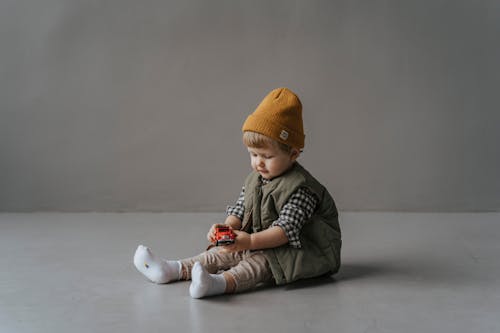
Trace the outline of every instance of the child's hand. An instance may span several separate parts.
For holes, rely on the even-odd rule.
[[[213,224],[208,233],[207,234],[207,238],[210,243],[215,244],[216,242],[216,227],[221,226],[228,226],[224,224]],[[230,226],[229,227],[232,229]]]
[[[233,230],[236,236],[234,244],[227,245],[223,246],[223,250],[227,252],[238,252],[250,249],[251,247],[251,239],[250,234],[246,233],[247,232],[237,230]]]

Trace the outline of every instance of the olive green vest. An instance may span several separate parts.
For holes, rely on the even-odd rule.
[[[245,196],[244,200],[245,212],[242,224],[242,229],[250,233],[267,229],[277,219],[282,208],[294,192],[300,187],[306,187],[319,199],[316,209],[311,218],[305,224],[300,233],[301,248],[293,248],[286,244],[282,246],[264,251],[269,262],[274,277],[278,285],[295,281],[301,279],[319,276],[328,273],[332,274],[337,272],[340,266],[341,234],[338,219],[338,213],[334,201],[326,189],[296,161],[291,169],[280,176],[272,179],[268,184],[262,185],[258,172],[252,172],[245,181]]]

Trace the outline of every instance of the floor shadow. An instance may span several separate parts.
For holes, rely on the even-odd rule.
[[[320,287],[329,284],[341,281],[360,279],[374,276],[392,274],[394,269],[388,266],[384,266],[372,264],[343,264],[340,269],[339,272],[334,275],[326,274],[325,275],[313,278],[300,280],[286,285],[284,290],[292,290],[296,289]]]
[[[313,288],[320,287],[337,282],[342,281],[359,279],[381,275],[394,274],[394,268],[387,266],[383,266],[379,264],[343,264],[340,269],[335,275],[327,274],[321,276],[297,281],[284,286],[284,290],[293,290],[307,288]]]
[[[339,271],[335,276],[337,280],[350,280],[359,279],[363,278],[389,274],[394,271],[394,268],[389,266],[380,265],[380,263],[374,264],[353,264],[349,263],[342,265]]]
[[[286,290],[293,290],[307,288],[312,288],[319,287],[336,282],[337,279],[333,276],[329,274],[313,278],[305,279],[296,281],[292,283],[285,285],[284,288]]]
[[[375,261],[368,263],[347,263],[342,265],[338,273],[333,277],[340,282],[343,281],[349,281],[368,278],[373,279],[377,279],[381,278],[388,279],[395,279],[399,281],[407,281],[427,283],[436,283],[459,284],[468,283],[472,281],[488,283],[489,279],[481,275],[475,274],[473,268],[463,264],[459,265],[454,263],[444,262],[427,258],[423,260],[419,258],[412,260],[409,256],[407,260]]]

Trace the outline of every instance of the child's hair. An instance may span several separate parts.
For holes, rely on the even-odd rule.
[[[243,134],[243,141],[246,146],[252,148],[265,148],[271,146],[275,147],[279,149],[284,153],[288,154],[292,151],[292,147],[259,133],[250,131],[245,131]]]

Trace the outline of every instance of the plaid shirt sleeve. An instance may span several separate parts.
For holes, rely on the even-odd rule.
[[[226,215],[233,215],[237,217],[241,220],[243,220],[244,212],[244,201],[245,187],[243,186],[240,194],[234,206],[227,206],[226,211]]]
[[[289,240],[289,246],[296,248],[301,248],[301,244],[299,236],[303,226],[311,217],[317,205],[318,201],[315,195],[311,191],[304,187],[300,187],[295,193],[294,192],[282,208],[277,220],[273,222],[272,226],[278,226],[282,228]]]

